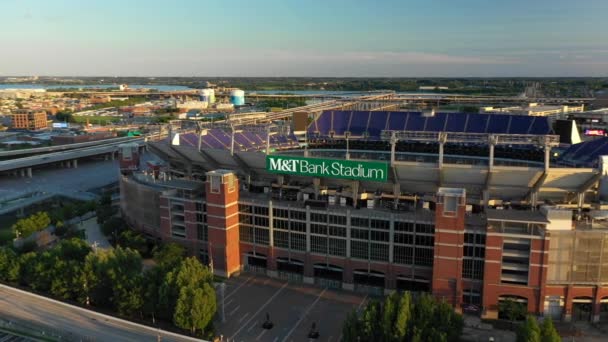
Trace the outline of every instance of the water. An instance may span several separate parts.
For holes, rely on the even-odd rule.
[[[103,89],[108,88],[117,88],[119,84],[98,84],[76,85],[72,84],[58,85],[34,84],[27,84],[17,83],[15,84],[0,84],[0,89],[45,89],[68,88],[74,88],[78,89],[83,88],[99,88]],[[129,85],[129,88],[134,89],[139,89],[143,88],[152,89],[156,89],[160,91],[173,91],[188,90],[193,89],[185,86],[171,85]]]

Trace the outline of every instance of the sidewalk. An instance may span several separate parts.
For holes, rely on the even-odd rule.
[[[82,221],[82,225],[78,227],[82,230],[85,230],[85,234],[87,243],[92,246],[95,245],[99,248],[104,249],[109,249],[113,248],[101,231],[100,227],[96,220],[97,220],[96,216],[89,219]]]

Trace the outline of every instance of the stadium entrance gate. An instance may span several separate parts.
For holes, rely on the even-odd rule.
[[[353,274],[353,278],[354,286],[355,291],[360,292],[367,293],[373,295],[381,296],[384,294],[385,282],[385,277],[383,273],[375,271],[362,270],[354,270]]]
[[[246,261],[245,266],[245,270],[249,272],[264,274],[264,276],[267,272],[267,259],[265,255],[253,252],[245,254]]]
[[[277,265],[278,278],[291,282],[302,283],[303,281],[304,267],[304,263],[301,261],[284,257],[280,257],[276,259]]]
[[[321,287],[325,287],[335,289],[342,289],[343,273],[343,269],[339,266],[328,264],[314,264],[314,280],[315,284]]]

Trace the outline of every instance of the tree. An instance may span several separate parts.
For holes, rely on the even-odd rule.
[[[562,340],[554,326],[552,321],[551,318],[547,317],[543,320],[543,323],[541,327],[541,342],[561,342]]]
[[[120,245],[123,247],[132,249],[138,251],[139,254],[142,255],[146,254],[148,249],[146,240],[141,234],[137,233],[132,230],[126,230],[121,232],[115,244]]]
[[[532,316],[528,315],[525,322],[518,328],[517,333],[517,337],[516,342],[541,342],[541,332],[536,319]]]
[[[411,296],[409,292],[405,292],[400,296],[395,320],[394,329],[394,336],[395,340],[400,341],[404,340],[407,334],[408,330],[408,325],[411,318]]]
[[[193,335],[198,330],[204,331],[208,327],[214,316],[216,311],[216,303],[215,292],[210,284],[206,283],[201,287],[191,285],[181,288],[174,315],[174,323],[181,328],[190,330]]]
[[[376,301],[371,301],[364,309],[360,316],[355,311],[349,315],[343,324],[343,341],[347,342],[388,341],[386,342],[411,341],[459,342],[463,327],[463,317],[456,313],[450,305],[445,302],[439,301],[429,294],[422,294],[413,301],[410,294],[407,292],[403,294],[393,294],[385,298],[382,305]]]
[[[127,225],[123,219],[118,217],[111,217],[101,225],[101,229],[102,233],[106,236],[110,237],[111,235],[116,237],[120,234],[127,229]]]
[[[71,122],[69,123],[75,122],[75,121],[71,112],[67,111],[60,111],[56,113],[55,118],[57,121],[64,122]]]
[[[19,280],[20,267],[18,255],[11,249],[6,247],[0,247],[0,280],[12,282],[15,282]]]
[[[516,320],[525,319],[527,313],[527,309],[524,303],[520,303],[510,298],[506,298],[505,300],[500,301],[498,306],[499,308],[499,312],[503,314],[505,318],[512,322]]]
[[[51,221],[48,213],[44,212],[38,212],[26,218],[18,220],[12,227],[13,231],[15,232],[15,236],[25,238],[38,231],[42,230],[50,225]]]
[[[184,258],[185,254],[185,250],[182,246],[175,243],[165,243],[160,248],[156,247],[153,252],[153,257],[158,266],[167,270],[172,269],[176,267],[181,263]]]

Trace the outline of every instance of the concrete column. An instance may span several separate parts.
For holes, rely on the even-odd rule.
[[[313,179],[313,185],[315,197],[315,200],[319,198],[318,197],[320,192],[320,182],[321,182],[320,178],[316,177],[314,178]]]
[[[73,167],[75,168],[79,167],[77,166],[78,162],[77,164],[78,160],[76,159],[75,159],[71,162],[73,163]]]
[[[400,188],[400,183],[394,183],[393,186],[393,190],[394,200],[393,209],[396,210],[398,209],[399,197],[401,193]]]
[[[104,157],[104,161],[108,161],[109,157],[108,154],[105,154]]]
[[[600,319],[601,301],[602,298],[600,294],[601,292],[601,288],[600,286],[596,286],[594,290],[594,295],[592,307],[592,322],[595,323],[599,323]]]
[[[27,176],[28,178],[32,178],[32,168],[30,167],[28,168],[27,169]]]
[[[25,169],[20,169],[20,175],[23,179],[25,176]]]
[[[71,168],[71,162],[72,161],[68,160],[66,161],[65,162],[65,167],[67,168]]]
[[[388,253],[389,261],[388,259],[389,264],[393,264],[394,254],[394,250],[393,252],[394,246],[394,235],[395,229],[394,231],[395,221],[394,215],[391,215],[390,219],[389,234],[389,255]]]
[[[359,181],[353,181],[351,184],[353,206],[356,207],[356,205],[358,198]]]
[[[111,155],[111,160],[115,160],[115,152],[113,152],[109,155]]]

